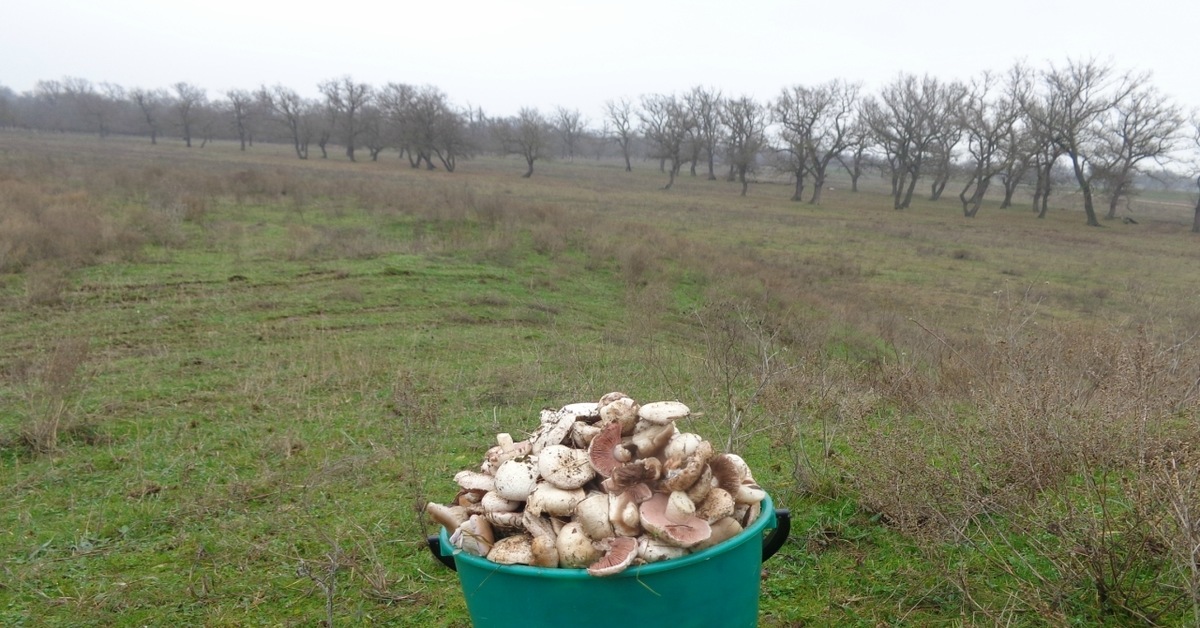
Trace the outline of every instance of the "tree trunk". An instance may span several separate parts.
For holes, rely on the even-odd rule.
[[[526,156],[526,159],[528,167],[527,171],[522,175],[522,178],[529,178],[532,176],[534,169],[534,164],[535,160],[530,156]]]
[[[930,201],[939,201],[942,194],[949,180],[949,172],[936,175],[931,185],[931,192]]]
[[[797,202],[802,201],[804,188],[805,176],[803,170],[795,172],[795,184],[794,193],[790,200]]]
[[[1006,209],[1012,206],[1012,199],[1018,182],[1014,180],[1010,177],[1005,179],[1004,184],[1004,197],[1000,207],[1002,209]]]
[[[746,173],[744,169],[739,169],[739,177],[741,184],[741,196],[744,197],[747,195],[748,187],[748,182],[746,177]]]
[[[1194,214],[1192,230],[1193,233],[1200,233],[1200,199],[1198,199],[1194,210]],[[1200,187],[1200,178],[1197,178],[1197,186]]]
[[[623,155],[625,163],[625,172],[631,172],[632,170],[630,158],[630,154],[627,146],[623,146]]]
[[[1090,182],[1084,173],[1081,161],[1078,155],[1072,152],[1068,154],[1071,159],[1076,179],[1083,195],[1085,213],[1087,218],[1086,225],[1098,227],[1101,226],[1097,219],[1094,204],[1093,194]]]
[[[814,174],[814,188],[809,203],[815,205],[820,203],[825,183],[826,174],[824,168],[818,166],[818,168]]]
[[[672,187],[676,176],[681,168],[681,164],[673,160],[671,169],[669,171],[669,178],[668,182],[663,189],[666,190],[670,190]]]
[[[157,143],[157,133],[156,129],[151,128],[151,141],[152,145],[156,145]]]

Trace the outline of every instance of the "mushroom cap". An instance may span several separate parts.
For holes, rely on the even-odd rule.
[[[631,537],[620,536],[611,538],[605,541],[606,553],[598,560],[586,568],[590,575],[600,577],[618,574],[631,564],[637,555],[637,541]]]
[[[533,538],[527,534],[519,534],[503,538],[496,542],[487,554],[486,559],[499,564],[513,565],[518,564],[528,565],[532,563],[534,559],[532,548]]]
[[[609,494],[596,492],[589,495],[575,507],[575,522],[580,524],[585,534],[590,538],[598,541],[615,535],[610,518]]]
[[[451,543],[466,553],[478,556],[487,556],[494,544],[494,536],[492,528],[487,519],[481,515],[473,515],[458,527],[450,537]]]
[[[636,401],[628,397],[623,397],[599,406],[600,424],[617,423],[621,425],[621,432],[626,435],[631,434],[638,419],[639,406]]]
[[[638,412],[639,418],[653,423],[664,424],[687,417],[690,413],[690,409],[683,403],[676,401],[661,401],[657,402],[653,402],[642,405]]]
[[[494,491],[490,491],[481,498],[480,505],[484,512],[510,512],[515,511],[521,506],[521,502],[506,499],[502,497]]]
[[[609,517],[614,533],[618,536],[637,537],[641,532],[641,518],[638,503],[630,492],[626,491],[610,498],[609,503]]]
[[[677,491],[690,489],[700,478],[708,465],[708,460],[713,456],[713,446],[707,441],[702,441],[687,458],[670,458],[672,468],[667,471],[662,485],[668,490]]]
[[[452,532],[458,528],[462,523],[468,519],[469,515],[464,507],[456,505],[447,506],[434,502],[429,502],[426,506],[426,513],[436,522]]]
[[[563,406],[558,412],[565,413],[575,416],[577,420],[581,419],[589,422],[593,422],[599,418],[599,404],[595,402],[578,402]]]
[[[713,475],[710,467],[706,464],[703,469],[700,476],[687,491],[688,495],[695,503],[699,504],[705,500],[714,486]]]
[[[538,455],[545,447],[560,444],[567,438],[575,421],[575,415],[556,411],[543,411],[543,421],[532,437],[531,454]]]
[[[744,504],[757,504],[763,500],[766,496],[766,492],[756,483],[752,479],[747,479],[742,481],[737,491],[733,496],[736,502]]]
[[[530,563],[531,566],[555,568],[559,566],[560,560],[560,556],[556,544],[556,536],[533,536],[531,544],[531,549],[532,559]]]
[[[711,529],[707,521],[693,516],[680,523],[673,522],[667,516],[668,495],[664,493],[656,493],[652,498],[641,504],[640,509],[641,524],[649,532],[666,543],[685,548],[691,547],[708,538],[711,534]]]
[[[693,454],[697,448],[704,440],[699,434],[688,432],[679,432],[674,434],[663,451],[663,455],[668,458],[685,458]]]
[[[558,488],[567,489],[575,489],[581,487],[594,477],[596,470],[590,463],[588,452],[559,444],[544,447],[538,457],[538,469],[541,477]]]
[[[647,563],[651,563],[681,557],[688,554],[688,550],[667,544],[649,535],[643,535],[637,538],[637,557]]]
[[[527,458],[525,459],[514,459],[506,461],[497,468],[494,483],[494,490],[502,498],[514,501],[525,501],[533,490],[537,482],[538,474],[536,459]]]
[[[495,477],[485,473],[467,470],[455,473],[454,480],[461,488],[468,490],[477,490],[485,492],[494,490],[495,486]]]
[[[672,491],[668,497],[665,513],[668,520],[674,524],[687,524],[691,518],[695,518],[696,507],[686,493],[681,491]]]
[[[730,517],[735,513],[735,502],[732,496],[722,488],[714,487],[709,492],[707,497],[701,502],[697,504],[695,515],[712,523],[723,518]]]
[[[676,428],[673,423],[659,424],[640,420],[636,426],[630,440],[631,446],[635,448],[639,458],[645,458],[657,455],[667,444],[676,432]]]
[[[586,492],[579,488],[573,489],[561,489],[548,482],[537,483],[535,489],[527,496],[526,511],[538,516],[544,513],[554,516],[560,516],[567,517],[572,515],[577,505],[586,498]]]
[[[711,470],[714,484],[726,491],[731,495],[735,495],[741,486],[742,476],[739,466],[729,454],[719,454],[711,458],[708,463]]]
[[[617,457],[617,448],[621,446],[621,429],[619,424],[612,423],[605,426],[592,440],[588,448],[589,459],[596,472],[605,477],[609,477],[615,467],[623,463]]]
[[[725,517],[710,524],[712,530],[710,538],[696,545],[693,549],[695,551],[708,548],[732,538],[742,532],[744,528],[738,521],[731,517]]]
[[[582,523],[578,521],[573,521],[563,526],[557,536],[556,545],[560,566],[566,568],[583,568],[596,562],[603,554],[593,543],[592,539],[587,534]]]

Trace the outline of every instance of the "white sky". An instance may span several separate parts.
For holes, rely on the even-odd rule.
[[[986,69],[1001,71],[1022,59],[1037,67],[1090,56],[1125,70],[1152,71],[1154,84],[1189,109],[1200,104],[1200,3],[1189,0],[1003,0],[996,2],[913,0],[612,0],[585,2],[577,0],[485,1],[417,0],[321,2],[266,0],[151,1],[131,0],[8,0],[0,27],[0,84],[20,92],[32,89],[37,80],[73,76],[131,87],[165,87],[183,80],[207,89],[210,98],[222,98],[225,90],[281,83],[313,97],[319,81],[344,75],[375,85],[393,82],[437,85],[457,104],[481,105],[489,115],[510,115],[523,106],[576,108],[596,122],[606,99],[682,91],[699,84],[766,100],[789,84],[814,84],[835,78],[862,81],[870,92],[905,72],[966,80]]]

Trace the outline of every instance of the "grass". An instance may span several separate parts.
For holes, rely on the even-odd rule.
[[[791,542],[766,565],[760,620],[765,625],[1123,624],[1188,622],[1200,600],[1183,548],[1193,520],[1169,516],[1188,502],[1196,429],[1196,244],[1186,210],[1147,209],[1137,224],[1087,229],[1067,198],[1044,220],[993,204],[969,221],[947,200],[897,212],[876,188],[853,195],[837,182],[820,207],[786,202],[787,186],[755,184],[745,199],[737,186],[682,177],[669,193],[650,162],[630,173],[603,162],[546,163],[527,181],[513,160],[479,158],[452,175],[408,170],[396,162],[296,161],[283,147],[259,146],[244,154],[220,142],[202,150],[124,140],[8,133],[0,134],[0,226],[0,269],[0,623],[7,625],[467,625],[468,619],[456,578],[428,557],[422,504],[451,498],[453,472],[474,465],[496,433],[529,431],[539,410],[621,389],[642,400],[679,398],[698,411],[688,427],[741,450],[775,498],[797,517]]]

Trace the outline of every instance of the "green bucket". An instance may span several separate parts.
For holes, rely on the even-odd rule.
[[[769,495],[762,501],[762,514],[741,534],[715,546],[680,558],[628,568],[618,575],[594,578],[583,569],[561,569],[499,564],[455,550],[449,543],[446,529],[428,540],[431,551],[442,563],[458,572],[472,622],[476,628],[566,626],[574,628],[638,625],[682,627],[732,627],[757,625],[761,565],[785,543],[790,530],[790,513],[785,509],[775,509]]]

